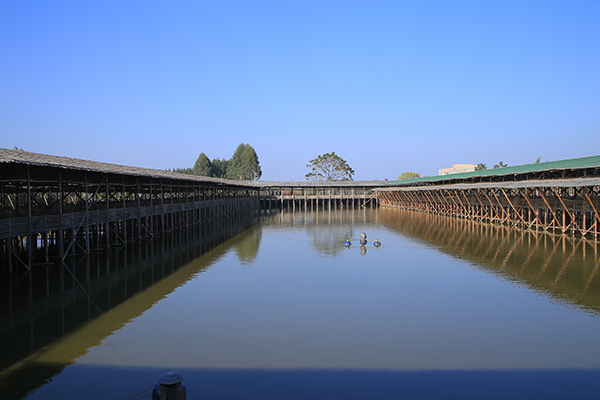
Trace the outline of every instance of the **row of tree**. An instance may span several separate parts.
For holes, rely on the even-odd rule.
[[[230,160],[216,158],[211,161],[204,152],[201,152],[192,168],[176,168],[168,171],[181,173],[235,180],[258,180],[262,176],[262,172],[255,149],[248,144],[241,143],[237,148]],[[347,162],[333,152],[323,154],[309,161],[307,165],[312,171],[305,175],[307,180],[325,180],[329,181],[348,180],[352,180],[354,171],[347,163]]]
[[[479,163],[475,168],[475,171],[487,170],[487,165],[483,163]],[[508,167],[508,164],[504,164],[501,160],[498,164],[494,164],[493,167],[495,169],[501,168]]]
[[[188,174],[236,180],[258,180],[262,175],[262,171],[259,163],[258,156],[254,148],[248,144],[240,143],[234,153],[231,159],[224,159],[216,158],[211,161],[204,152],[200,153],[193,167],[194,168],[176,168],[170,171]]]
[[[486,170],[487,168],[486,164],[482,163],[481,163],[476,166],[475,171]],[[504,164],[501,160],[498,164],[494,164],[493,167],[495,169],[501,168],[508,167],[508,164]],[[536,161],[535,160],[535,164],[541,163],[542,157],[538,157]]]
[[[248,144],[240,143],[237,148],[232,158],[228,160],[216,158],[211,161],[205,153],[201,153],[195,163],[193,168],[176,168],[171,171],[182,173],[236,180],[258,180],[262,176],[262,172],[255,149]],[[306,180],[325,180],[330,181],[353,180],[354,171],[344,160],[333,152],[320,155],[308,162],[306,166],[312,170],[306,176]],[[421,174],[414,172],[405,172],[397,178],[401,180],[419,178]],[[486,170],[487,166],[482,162],[475,167],[475,171]],[[503,168],[509,166],[501,161],[492,168]],[[535,162],[541,163],[541,156]]]

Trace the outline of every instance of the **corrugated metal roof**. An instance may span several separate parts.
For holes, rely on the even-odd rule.
[[[5,163],[11,163],[60,168],[105,173],[171,179],[206,182],[229,185],[242,186],[253,186],[251,183],[239,181],[221,179],[209,177],[185,174],[160,170],[134,167],[86,160],[28,152],[21,150],[0,149],[0,164]]]
[[[509,182],[491,182],[455,184],[428,186],[411,186],[401,187],[397,186],[393,187],[377,188],[376,191],[422,191],[474,189],[497,188],[511,189],[516,188],[531,188],[554,187],[577,187],[600,186],[600,177],[595,177],[591,178],[556,179],[544,180],[529,180]]]
[[[595,168],[600,167],[600,155],[593,156],[563,160],[529,164],[471,172],[458,173],[454,174],[409,179],[385,183],[384,185],[404,185],[417,183],[434,182],[461,179],[466,179],[476,177],[504,176],[509,175],[549,171],[574,169]]]

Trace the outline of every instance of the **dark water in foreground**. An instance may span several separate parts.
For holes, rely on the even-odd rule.
[[[152,385],[159,374],[172,370],[183,373],[189,399],[507,399],[596,398],[600,392],[600,278],[598,245],[585,239],[557,236],[391,209],[275,213],[235,235],[218,236],[203,242],[202,235],[186,234],[148,251],[148,244],[90,264],[110,268],[113,263],[133,263],[140,272],[122,281],[115,274],[106,289],[92,290],[78,303],[53,316],[34,332],[23,325],[18,336],[7,332],[0,338],[34,348],[23,360],[3,364],[0,383],[1,398],[58,399],[128,399]],[[378,250],[370,242],[362,250],[356,239],[348,250],[342,245],[347,238],[358,239],[361,232],[384,243]],[[64,314],[77,312],[87,315],[70,330],[52,326],[71,322]],[[33,342],[43,342],[43,332],[52,332],[47,345],[36,347]],[[159,259],[163,261],[143,268],[140,262]],[[73,284],[71,298],[80,287]]]

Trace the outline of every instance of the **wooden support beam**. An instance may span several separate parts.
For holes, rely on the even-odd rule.
[[[484,194],[488,201],[490,205],[490,220],[493,221],[497,219],[496,216],[493,215],[494,213],[495,208],[492,201],[484,189],[482,192]]]
[[[571,225],[575,225],[580,232],[582,230],[581,229],[578,225],[574,217],[563,201],[561,197],[557,191],[553,186],[553,190],[560,202],[563,206],[564,209],[568,214],[571,219],[571,221],[569,224],[569,226],[564,228],[565,232]],[[564,222],[563,225],[564,227]]]
[[[558,228],[560,228],[561,224],[552,208],[549,204],[546,198],[541,190],[538,190],[538,192],[551,213],[553,217],[553,221],[556,222]],[[546,228],[550,227],[547,223],[546,221],[544,224]]]
[[[451,210],[451,204],[449,203],[444,195],[443,191],[442,191],[437,192],[436,190],[436,194],[440,200],[440,203],[445,203],[445,206],[443,207],[445,215],[452,215]]]
[[[501,190],[507,200],[509,204],[515,212],[525,226],[527,226],[527,224],[524,220],[520,214],[516,209],[510,200],[503,188],[501,188]]]
[[[488,210],[485,207],[478,194],[477,193],[477,189],[474,193],[476,197],[480,204],[481,210],[479,219],[482,220],[487,217],[489,218],[488,214]],[[484,213],[485,211],[485,216],[483,215]]]
[[[435,202],[428,192],[429,191],[423,191],[423,192],[425,195],[426,196],[431,208],[429,208],[433,211],[435,211],[436,202]]]
[[[475,208],[470,202],[467,196],[466,195],[465,190],[461,190],[461,192],[468,206],[468,212],[471,219],[475,218],[474,217],[475,212]]]
[[[537,210],[531,203],[527,195],[520,189],[519,190],[528,204],[531,210],[535,211],[534,212],[535,217],[534,222],[541,224],[541,219],[540,221],[539,215]],[[534,224],[532,223],[528,226],[530,227]],[[534,189],[529,189],[532,190]]]
[[[495,190],[493,189],[492,188],[492,193],[496,199],[498,204],[498,205],[502,211],[502,218],[501,222],[504,223],[505,221],[504,215],[506,215],[506,220],[510,220],[510,217],[504,208],[502,204],[496,194]]]
[[[593,226],[595,227],[596,235],[598,232],[598,225],[600,221],[600,216],[595,206],[592,201],[584,189],[582,192],[585,198],[587,199],[591,206],[594,211],[595,215],[595,220]],[[590,229],[591,231],[591,226]]]
[[[464,205],[460,199],[460,197],[456,190],[454,190],[454,192],[458,201],[460,204],[461,213],[463,217],[467,217],[468,216],[468,212],[466,206],[464,206]]]

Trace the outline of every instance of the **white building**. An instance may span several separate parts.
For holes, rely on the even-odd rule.
[[[477,167],[473,164],[453,164],[453,167],[449,168],[440,169],[437,171],[439,171],[438,175],[445,175],[458,173],[465,172],[471,172],[475,171],[475,167]]]

